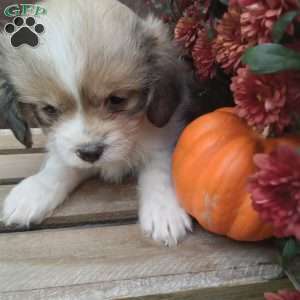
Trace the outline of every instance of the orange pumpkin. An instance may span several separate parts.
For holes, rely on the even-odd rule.
[[[253,156],[257,153],[268,153],[278,145],[285,144],[300,147],[300,137],[292,136],[266,139],[252,130],[248,125],[235,114],[233,109],[225,108],[205,115],[192,122],[184,131],[176,147],[173,158],[173,178],[177,193],[183,207],[207,230],[236,240],[247,241],[255,241],[265,239],[272,236],[272,228],[262,222],[257,212],[253,209],[250,194],[245,190],[249,176],[256,170],[253,161]]]

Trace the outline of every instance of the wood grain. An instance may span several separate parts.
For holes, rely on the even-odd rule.
[[[46,155],[43,151],[45,140],[39,129],[33,129],[33,137],[35,144],[35,148],[31,149],[24,149],[22,145],[13,137],[12,133],[8,130],[0,130],[0,185],[6,184],[10,184],[15,183],[26,177],[30,176],[34,174],[39,170]]]
[[[155,284],[154,280],[143,279],[139,280],[117,281],[109,283],[78,285],[67,287],[63,287],[23,291],[3,293],[0,295],[2,300],[43,300],[47,299],[56,300],[106,300],[111,299],[116,300],[116,298],[130,300],[174,300],[264,300],[263,293],[267,291],[274,292],[281,289],[292,289],[291,284],[286,280],[272,280],[268,282],[237,286],[206,288],[196,290],[151,296],[142,296],[137,298],[127,297],[130,295],[146,294],[145,290],[149,289],[149,284]],[[159,294],[159,285],[156,290],[155,287],[150,288]]]
[[[265,292],[276,292],[283,289],[289,289],[293,290],[293,286],[288,280],[284,279],[285,280],[273,280],[269,282],[260,283],[256,284],[245,285],[230,287],[222,287],[212,288],[175,293],[171,294],[159,295],[148,296],[135,298],[126,298],[126,300],[262,300]]]
[[[102,182],[97,178],[89,181],[82,185],[66,200],[62,206],[57,209],[51,217],[47,219],[40,225],[32,226],[33,229],[60,227],[75,226],[82,224],[91,224],[95,223],[104,224],[122,224],[135,222],[137,218],[137,204],[136,186],[133,180],[120,184],[110,184]],[[4,200],[13,186],[0,186],[0,212],[2,208]],[[6,227],[0,223],[0,232],[8,232],[20,230],[14,227]]]
[[[10,130],[0,130],[0,154],[5,153],[8,151],[18,150],[23,152],[26,151],[21,143],[18,142]],[[33,147],[34,148],[43,148],[45,144],[46,139],[41,130],[39,129],[32,129]]]
[[[4,155],[0,155],[0,184],[5,184],[9,182],[13,182],[32,175],[36,173],[39,169],[46,155],[42,153],[36,153],[34,154],[24,154]]]
[[[0,234],[0,292],[13,294],[33,290],[40,291],[40,297],[29,299],[49,299],[45,296],[52,291],[55,299],[104,299],[154,294],[158,292],[163,293],[223,285],[230,285],[247,284],[265,281],[278,276],[280,269],[274,263],[276,253],[269,243],[238,243],[197,230],[194,234],[189,235],[187,239],[176,248],[168,248],[158,245],[143,237],[137,225],[126,226],[73,228],[55,230],[44,230],[27,233],[20,233]],[[85,291],[85,298],[76,297],[77,290]],[[65,288],[69,298],[58,297],[59,293],[63,293]]]

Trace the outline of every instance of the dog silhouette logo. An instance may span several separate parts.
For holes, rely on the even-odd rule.
[[[27,45],[32,47],[36,47],[39,43],[39,35],[43,33],[45,29],[43,25],[36,22],[35,18],[31,16],[25,17],[17,16],[12,23],[6,24],[5,29],[6,33],[11,34],[11,42],[12,46],[16,48],[22,45]]]

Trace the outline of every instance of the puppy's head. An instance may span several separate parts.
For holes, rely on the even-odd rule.
[[[37,121],[49,133],[49,144],[68,164],[78,167],[100,166],[104,163],[126,160],[133,148],[145,123],[149,123],[157,127],[164,127],[173,115],[180,101],[181,93],[180,71],[177,53],[171,42],[167,31],[159,21],[151,17],[142,20],[126,7],[114,0],[89,1],[71,0],[42,2],[42,4],[48,11],[47,15],[36,19],[45,26],[45,31],[40,37],[40,44],[35,48],[24,46],[15,49],[11,46],[8,35],[2,33],[1,50],[5,55],[4,70],[12,82],[20,96],[21,101],[31,106]]]

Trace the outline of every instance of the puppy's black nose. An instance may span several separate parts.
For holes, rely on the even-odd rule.
[[[92,163],[96,162],[101,156],[104,150],[104,146],[99,144],[94,145],[92,144],[85,144],[87,145],[83,145],[76,150],[76,153],[78,157],[87,162]]]

